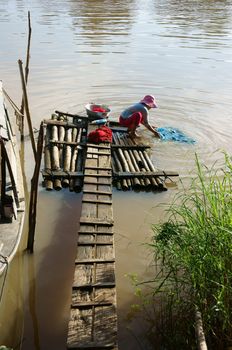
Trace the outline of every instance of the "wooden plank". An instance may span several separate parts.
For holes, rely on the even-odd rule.
[[[97,178],[96,179],[92,178],[88,179],[85,178],[89,176],[87,175],[88,176],[84,177],[83,183],[87,185],[94,185],[101,186],[99,185],[106,186],[111,186],[112,182],[110,178],[99,178],[101,179]]]
[[[112,201],[108,200],[98,199],[93,199],[83,198],[82,201],[82,203],[90,203],[103,204],[112,205]]]
[[[115,347],[115,343],[108,343],[110,344],[101,343],[91,342],[93,343],[89,343],[89,345],[83,344],[78,344],[80,343],[70,345],[69,344],[68,349],[77,350],[86,350],[97,349],[101,350],[108,349],[117,349],[117,347]]]
[[[83,123],[79,122],[81,123],[75,124],[68,121],[67,122],[63,121],[54,120],[48,119],[46,119],[42,121],[44,122],[44,123],[48,125],[53,125],[62,126],[70,128],[77,128],[84,127]]]
[[[104,195],[108,195],[112,196],[112,191],[104,191],[96,190],[88,189],[90,190],[86,189],[83,189],[83,193],[85,194],[89,194]]]
[[[100,173],[102,174],[96,173],[86,173],[85,171],[85,177],[92,177],[101,178],[99,177],[106,178],[110,178],[113,176],[110,174],[106,174]]]
[[[55,170],[57,171],[49,170],[44,170],[46,169],[42,170],[42,176],[46,178],[48,177],[57,178],[62,177],[66,178],[75,177],[84,177],[84,176],[83,172],[73,172],[69,171]]]
[[[87,147],[101,149],[109,149],[109,145],[110,145],[112,144],[105,145],[107,144],[100,144],[86,143],[85,146]]]
[[[92,150],[94,151],[88,151],[88,154],[102,156],[109,156],[109,152],[102,152],[95,150],[97,151]]]
[[[79,142],[68,141],[62,140],[63,141],[57,140],[49,140],[50,143],[53,144],[68,145],[73,146],[71,145],[76,146],[81,145],[81,143]]]
[[[111,166],[109,167],[103,167],[93,166],[85,165],[85,169],[98,170],[107,170],[112,171],[112,167]]]
[[[95,231],[79,231],[78,233],[82,235],[87,235],[92,234],[101,235],[105,234],[103,235],[112,235],[115,233],[111,232]]]
[[[91,283],[80,285],[73,285],[73,289],[77,289],[92,288],[114,288],[115,286],[115,282],[105,282],[101,283]]]
[[[118,126],[120,127],[114,126],[110,127],[110,129],[114,132],[118,132],[127,133],[128,132],[128,128],[126,127]]]
[[[81,260],[75,260],[75,264],[86,264],[101,263],[111,263],[115,262],[115,259],[85,259]]]
[[[88,241],[84,242],[78,242],[78,246],[82,246],[95,245],[108,245],[106,246],[110,245],[113,245],[113,242],[109,242],[93,241]]]
[[[92,306],[96,307],[107,306],[112,305],[112,302],[106,301],[99,302],[95,302],[89,301],[91,302],[81,302],[73,303],[70,305],[74,308],[85,308],[94,307]]]
[[[152,146],[144,145],[126,145],[112,144],[111,146],[112,150],[120,148],[122,149],[135,150],[141,150],[150,149],[151,147]]]
[[[83,116],[77,114],[73,114],[69,113],[56,110],[55,113],[62,116],[66,116],[76,119],[82,119],[86,121],[89,121],[89,119],[87,115]]]
[[[138,177],[164,177],[179,176],[179,174],[175,172],[171,171],[166,172],[164,171],[156,171],[154,172],[148,171],[144,172],[119,172],[113,173],[113,177],[123,178]]]

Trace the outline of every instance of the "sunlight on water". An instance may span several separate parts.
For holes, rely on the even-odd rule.
[[[0,31],[1,41],[0,76],[9,95],[20,105],[21,99],[21,88],[17,60],[25,60],[27,37],[27,10],[31,12],[32,34],[29,81],[28,85],[30,108],[34,127],[38,128],[42,119],[48,118],[56,110],[74,113],[84,113],[84,105],[91,101],[107,103],[112,109],[111,118],[116,121],[122,109],[139,100],[146,94],[155,94],[159,108],[151,112],[151,122],[158,126],[172,126],[180,129],[197,141],[194,145],[157,141],[146,131],[139,131],[143,136],[143,140],[152,147],[151,156],[156,167],[179,172],[181,180],[189,180],[194,170],[194,159],[196,151],[204,164],[210,166],[222,155],[215,150],[222,149],[232,152],[231,140],[232,78],[231,68],[232,54],[232,0],[215,1],[139,0],[88,0],[84,1],[76,0],[0,0]],[[80,211],[81,196],[65,191],[57,193],[47,193],[40,187],[37,230],[34,255],[30,257],[25,256],[24,276],[25,288],[25,331],[23,343],[23,350],[48,349],[64,350],[65,346],[73,270],[76,236]],[[164,217],[163,207],[156,207],[161,203],[169,203],[177,191],[179,184],[165,193],[120,193],[114,190],[114,202],[119,327],[119,349],[140,349],[139,340],[133,335],[139,333],[138,324],[134,324],[131,331],[127,330],[124,317],[133,301],[133,292],[126,274],[136,272],[141,276],[146,275],[150,259],[142,243],[151,239],[151,224]],[[25,140],[25,164],[28,185],[33,171],[32,154],[28,138]]]

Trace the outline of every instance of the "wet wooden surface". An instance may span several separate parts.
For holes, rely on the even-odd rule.
[[[67,349],[117,349],[117,327],[116,304],[115,269],[115,260],[113,226],[112,191],[111,153],[110,144],[104,144],[104,153],[100,145],[87,145],[87,150],[83,186],[83,193],[82,210],[80,222],[80,227],[78,235],[77,252],[72,290],[72,298],[68,330]]]

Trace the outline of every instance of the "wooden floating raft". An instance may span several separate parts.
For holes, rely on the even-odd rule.
[[[44,157],[44,169],[42,173],[44,180],[44,184],[47,190],[60,190],[67,187],[72,191],[78,192],[82,192],[86,156],[88,125],[88,118],[83,116],[73,115],[56,111],[50,120],[44,121],[47,126],[46,131]],[[113,142],[111,145],[111,162],[108,168],[113,170],[111,176],[113,185],[119,190],[127,191],[131,189],[137,191],[146,190],[144,191],[167,190],[165,183],[167,178],[178,176],[178,173],[171,171],[164,171],[156,169],[149,157],[147,150],[149,146],[138,144],[127,136],[126,132],[126,128],[120,127],[110,126],[113,132]],[[109,145],[99,144],[94,146],[94,151],[91,155],[93,158],[106,153]],[[99,176],[93,173],[92,177]]]
[[[104,154],[97,154],[99,149],[87,144],[86,146],[87,150],[83,182],[83,192],[82,209],[78,236],[77,253],[75,264],[74,280],[72,290],[72,298],[68,330],[67,349],[117,349],[117,327],[116,304],[115,271],[115,259],[113,235],[112,187],[111,180],[111,154],[110,145],[104,145]]]

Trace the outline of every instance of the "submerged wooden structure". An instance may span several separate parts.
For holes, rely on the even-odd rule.
[[[56,111],[52,118],[44,121],[46,129],[44,152],[44,168],[42,172],[45,188],[49,191],[54,189],[59,191],[63,188],[69,188],[70,191],[83,192],[82,209],[77,240],[77,253],[75,261],[74,279],[72,289],[72,296],[68,328],[67,349],[117,349],[117,328],[114,243],[113,226],[112,191],[112,186],[124,191],[130,190],[145,191],[167,190],[165,183],[166,178],[172,176],[178,176],[178,173],[161,171],[155,168],[149,157],[147,150],[149,146],[139,144],[127,137],[126,129],[117,125],[109,125],[113,133],[113,144],[107,143],[94,144],[88,143],[87,136],[89,131],[97,126],[91,126],[87,117],[69,114]]]
[[[11,261],[17,251],[21,239],[23,227],[25,211],[25,204],[23,182],[20,159],[19,153],[17,145],[17,141],[13,126],[10,119],[4,101],[2,83],[0,80],[0,192],[0,270],[0,275]]]

